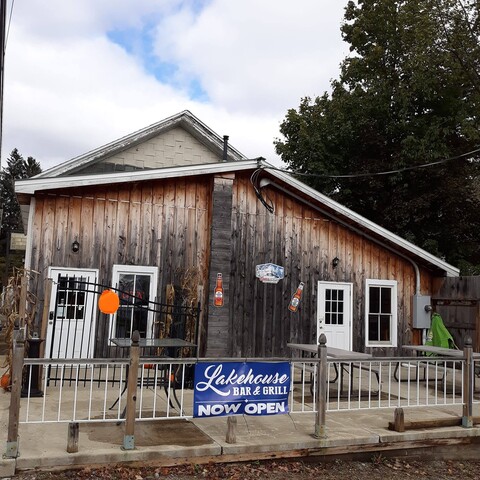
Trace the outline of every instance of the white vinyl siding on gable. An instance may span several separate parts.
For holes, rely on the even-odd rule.
[[[365,333],[366,347],[397,347],[397,326],[398,322],[397,315],[397,281],[391,280],[366,279],[366,284]]]
[[[141,170],[215,163],[220,163],[223,159],[212,152],[189,133],[179,126],[132,147],[126,149],[94,164],[75,171],[75,174],[119,172],[128,172]]]

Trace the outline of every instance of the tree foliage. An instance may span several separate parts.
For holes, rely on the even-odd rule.
[[[16,148],[11,153],[7,161],[7,165],[3,169],[0,180],[2,205],[3,210],[2,227],[1,234],[3,238],[9,232],[19,231],[23,230],[20,208],[15,194],[14,187],[15,180],[26,179],[38,174],[42,171],[39,163],[33,157],[29,157],[25,160]]]
[[[350,54],[341,64],[339,78],[332,82],[332,91],[316,98],[303,98],[298,109],[289,110],[279,129],[284,138],[276,141],[276,149],[286,164],[295,171],[317,175],[305,178],[312,186],[377,223],[454,264],[463,268],[463,274],[475,273],[480,263],[480,226],[479,153],[461,156],[480,147],[480,29],[479,2],[463,0],[359,0],[348,2],[341,30],[344,40],[350,44]],[[399,172],[387,175],[379,174],[350,178],[330,177],[334,175],[377,173],[394,170]],[[425,168],[410,168],[459,156],[452,160]]]

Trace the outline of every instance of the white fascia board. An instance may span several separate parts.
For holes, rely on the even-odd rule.
[[[190,133],[195,132],[198,140],[208,147],[209,143],[216,146],[219,151],[223,153],[223,139],[195,116],[189,110],[185,110],[179,113],[127,135],[95,149],[66,161],[43,172],[33,178],[45,178],[62,175],[69,171],[92,163],[126,149],[133,145],[160,134],[175,126],[180,125],[184,122],[187,126],[186,128]],[[246,156],[229,144],[228,149],[229,155],[236,161],[248,160]]]
[[[187,114],[187,111],[183,111],[166,119],[143,128],[92,150],[57,165],[35,176],[34,178],[42,178],[62,175],[72,169],[80,167],[114,153],[119,150],[127,148],[136,141],[147,137],[161,131],[178,122],[181,117]]]
[[[247,161],[226,162],[211,164],[206,164],[184,167],[186,166],[151,170],[145,170],[130,172],[72,176],[48,178],[33,178],[15,182],[15,192],[19,193],[32,195],[39,191],[77,187],[134,182],[179,177],[194,176],[208,174],[228,173],[236,171],[247,170],[255,168],[258,164],[258,160],[245,160]]]
[[[417,246],[382,227],[324,195],[288,174],[277,170],[268,170],[268,163],[265,167],[271,175],[283,181],[301,192],[305,193],[322,204],[359,225],[373,232],[377,235],[423,259],[445,271],[448,276],[459,276],[460,270]]]

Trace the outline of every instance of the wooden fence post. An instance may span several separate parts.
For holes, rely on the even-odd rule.
[[[70,422],[68,426],[67,443],[67,452],[70,453],[77,453],[78,451],[79,429],[79,423],[77,422]]]
[[[318,353],[318,357],[319,361],[317,369],[317,387],[316,391],[317,399],[317,408],[315,420],[315,427],[314,438],[327,438],[326,427],[327,392],[327,359],[326,336],[322,333],[319,338]]]
[[[237,417],[233,416],[228,416],[227,419],[226,443],[233,444],[237,443],[236,442],[236,433],[237,421]]]
[[[394,431],[399,432],[405,432],[404,412],[403,408],[399,407],[397,407],[394,412]]]
[[[137,388],[140,350],[139,343],[140,336],[138,330],[135,330],[132,335],[132,342],[130,350],[130,356],[129,369],[127,383],[126,417],[125,426],[125,432],[123,444],[123,450],[131,450],[135,449],[134,430],[135,424],[136,408]]]
[[[465,359],[464,377],[463,408],[462,427],[469,428],[473,427],[473,401],[474,379],[473,350],[471,336],[466,336],[464,343],[464,347],[463,351]]]
[[[5,458],[17,458],[19,453],[18,446],[18,438],[19,418],[23,368],[25,349],[25,340],[23,334],[23,330],[19,330],[18,322],[15,326],[13,346],[12,373],[9,415],[8,428],[6,449]]]

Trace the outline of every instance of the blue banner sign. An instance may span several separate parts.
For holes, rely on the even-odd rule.
[[[249,363],[239,362],[227,363],[199,363],[195,366],[194,409],[194,417],[204,417],[234,415],[268,415],[288,413],[288,399],[290,384],[290,364],[286,362],[273,363],[265,362],[253,362]]]

